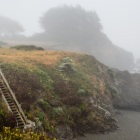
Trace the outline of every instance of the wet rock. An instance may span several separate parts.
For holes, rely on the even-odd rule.
[[[66,125],[60,125],[59,127],[58,125],[56,129],[57,131],[56,137],[60,138],[57,140],[72,140],[73,138],[73,133],[71,129],[71,128]]]
[[[121,71],[117,70],[116,72],[115,70],[115,85],[117,88],[120,94],[121,95],[117,98],[113,100],[114,107],[116,107],[122,109],[133,110],[140,111],[140,74],[131,74],[127,71]]]

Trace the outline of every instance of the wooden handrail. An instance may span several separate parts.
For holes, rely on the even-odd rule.
[[[27,119],[27,118],[24,113],[22,109],[15,96],[15,95],[11,89],[3,73],[2,72],[0,68],[0,74],[3,80],[5,85],[8,89],[10,93],[16,104],[17,108],[18,109],[20,114],[21,114],[22,118],[23,119],[25,124],[26,124],[28,120]]]
[[[2,98],[5,102],[9,111],[12,112],[12,111],[7,101],[2,93],[1,88],[0,91]]]

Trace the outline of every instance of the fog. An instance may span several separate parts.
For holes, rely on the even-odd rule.
[[[139,58],[140,47],[139,35],[140,37],[140,27],[139,29],[140,21],[140,17],[139,15],[140,11],[139,7],[140,1],[136,0],[119,0],[115,1],[109,0],[77,0],[11,0],[0,0],[0,15],[5,16],[17,21],[23,26],[25,30],[24,34],[28,36],[33,34],[37,32],[41,32],[42,31],[39,23],[39,19],[49,8],[65,4],[70,5],[81,5],[84,9],[93,11],[95,10],[101,20],[101,24],[103,25],[103,30],[114,44],[119,46],[129,51],[133,52],[135,58]]]
[[[140,121],[140,47],[140,1],[138,0],[0,0],[0,86],[0,90],[8,107],[16,117],[18,126],[22,125],[22,128],[26,128],[26,124],[35,126],[34,122],[30,124],[26,116],[24,119],[24,114],[20,105],[22,105],[24,110],[29,119],[42,121],[40,124],[45,128],[42,132],[47,132],[53,135],[55,129],[59,131],[59,125],[63,124],[60,133],[68,135],[72,138],[76,134],[83,134],[91,130],[99,135],[84,135],[88,137],[77,138],[77,140],[95,139],[102,140],[121,139],[125,140],[140,138],[140,126],[138,122]],[[15,95],[19,98],[20,106],[16,100]],[[2,75],[1,68],[4,72],[6,78]],[[107,134],[110,130],[115,132]],[[37,129],[42,126],[37,124]],[[36,112],[30,112],[33,108]],[[70,51],[77,53],[66,53]],[[15,94],[13,96],[12,87]],[[76,52],[84,53],[82,55]],[[34,116],[39,118],[34,119]],[[100,132],[104,135],[99,134]],[[63,122],[63,117],[65,118]]]

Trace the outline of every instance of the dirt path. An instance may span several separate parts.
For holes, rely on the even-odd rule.
[[[125,111],[119,110],[120,114],[119,114],[116,116],[119,122],[120,126],[120,127],[117,131],[113,132],[111,132],[108,134],[95,134],[93,135],[87,134],[86,137],[80,137],[76,139],[79,140],[140,140],[140,112],[129,111]]]

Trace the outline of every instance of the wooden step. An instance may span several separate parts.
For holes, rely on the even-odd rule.
[[[8,90],[5,88],[0,88],[1,90],[5,92],[6,91]]]
[[[8,95],[4,95],[5,99],[8,101],[9,100],[13,101],[13,99],[9,96]],[[13,103],[14,103],[15,102],[13,102]]]
[[[7,99],[6,97],[7,102],[10,101],[12,102],[12,99],[8,97]]]
[[[16,107],[10,107],[13,113],[13,111],[18,111]]]
[[[22,110],[22,109],[19,104],[15,96],[11,90],[7,81],[4,75],[1,70],[0,68],[0,89],[1,91],[3,96],[4,96],[7,103],[10,108],[10,109],[12,112],[17,122],[18,128],[19,128],[23,129],[26,123],[26,118]]]
[[[8,92],[3,93],[2,91],[3,95],[11,97]]]
[[[9,103],[13,103],[13,101],[6,101]]]
[[[14,105],[9,105],[11,109],[12,108],[16,108],[16,106]]]
[[[17,122],[19,123],[19,122],[24,124],[23,120],[20,118],[16,118]]]
[[[15,117],[21,116],[20,115],[20,114],[16,114]]]
[[[2,92],[4,93],[8,93],[8,91],[6,90],[1,89]]]
[[[8,106],[12,106],[15,105],[13,102],[8,104],[10,105]]]
[[[13,102],[13,100],[9,95],[5,94],[4,93],[4,97],[7,99],[11,99]]]
[[[16,122],[18,122],[18,125],[24,125],[24,122],[21,120]]]
[[[16,110],[17,111],[12,111],[14,115],[16,115],[20,113]]]
[[[7,96],[11,97],[8,92],[6,93],[2,93],[5,95],[3,96]]]
[[[7,90],[5,86],[0,85],[1,90],[2,89],[6,89]]]
[[[18,126],[21,125],[25,126],[23,125],[25,125],[23,121],[21,119],[17,119]]]
[[[17,111],[18,112],[17,108],[15,107],[16,108],[12,107],[11,110],[13,111]]]
[[[9,95],[5,94],[7,95],[4,94],[4,97],[7,99],[11,99],[12,101],[12,99]]]
[[[22,120],[21,117],[22,116],[17,116],[16,119],[18,119]]]
[[[14,105],[10,105],[11,108],[16,108],[16,106]]]
[[[25,124],[22,122],[18,122],[20,123],[16,122],[18,123],[18,127],[24,127]]]
[[[4,84],[0,84],[0,88],[5,88],[5,85]]]

